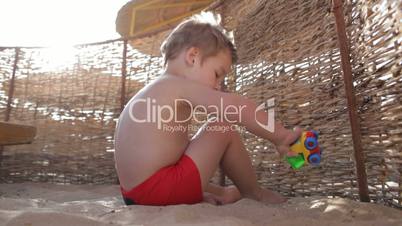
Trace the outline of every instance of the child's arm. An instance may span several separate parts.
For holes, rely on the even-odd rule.
[[[281,123],[275,122],[274,132],[270,132],[258,124],[257,121],[264,125],[267,125],[268,119],[268,113],[261,110],[256,113],[257,104],[251,100],[236,94],[217,91],[210,88],[186,79],[178,78],[174,79],[178,79],[177,84],[180,84],[177,91],[180,98],[190,101],[194,105],[201,105],[206,107],[211,106],[218,106],[219,111],[222,105],[223,109],[228,109],[232,114],[224,114],[229,121],[246,127],[248,131],[258,136],[269,140],[276,145],[279,153],[283,155],[289,152],[289,147],[293,142],[297,140],[301,133],[300,128],[293,131],[284,128]],[[233,114],[234,110],[233,107],[228,106],[236,106],[240,114]],[[215,111],[215,108],[207,108],[207,110]],[[225,113],[221,111],[217,113],[221,116]]]

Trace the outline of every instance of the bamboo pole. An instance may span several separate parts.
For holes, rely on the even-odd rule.
[[[121,93],[120,106],[120,110],[122,111],[124,109],[126,92],[126,86],[127,66],[127,47],[128,41],[126,40],[124,40],[123,47],[123,55],[121,73],[122,73],[121,82]]]
[[[358,117],[356,99],[353,84],[352,72],[350,60],[350,54],[348,46],[348,40],[346,34],[345,24],[343,12],[343,5],[342,0],[333,0],[333,9],[335,17],[338,40],[341,57],[342,68],[347,99],[348,109],[351,126],[353,143],[355,160],[357,177],[358,182],[359,194],[360,201],[364,202],[368,202],[370,201],[368,189],[367,178],[361,140],[360,121]]]
[[[15,48],[15,56],[14,60],[12,76],[10,82],[9,88],[8,95],[7,105],[5,113],[5,121],[9,121],[11,112],[11,106],[14,93],[15,83],[15,77],[17,69],[17,65],[19,60],[20,48]]]

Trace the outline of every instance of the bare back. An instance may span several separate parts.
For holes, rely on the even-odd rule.
[[[189,142],[188,133],[186,129],[190,120],[187,120],[191,114],[191,108],[183,102],[177,102],[177,90],[180,89],[181,84],[174,82],[169,82],[171,75],[164,75],[139,91],[127,104],[120,116],[115,133],[115,155],[116,167],[121,186],[128,191],[145,180],[158,170],[166,166],[171,165],[177,162],[185,150]],[[160,122],[161,118],[170,122]],[[169,106],[174,112],[168,110]],[[173,116],[172,120],[167,119]]]

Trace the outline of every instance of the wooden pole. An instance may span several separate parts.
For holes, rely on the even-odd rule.
[[[7,105],[5,113],[5,121],[9,121],[11,112],[11,106],[14,92],[15,84],[15,77],[17,69],[17,65],[19,60],[20,48],[15,48],[15,57],[14,61],[13,68],[12,76],[10,81],[8,94]]]
[[[127,47],[128,41],[126,40],[124,40],[123,49],[123,55],[121,72],[122,76],[121,81],[121,91],[120,110],[122,111],[124,108],[125,103],[126,99],[125,97],[126,95],[126,86],[127,66]]]
[[[342,67],[343,74],[348,107],[349,117],[351,125],[353,145],[354,149],[354,153],[355,159],[360,201],[364,202],[368,202],[370,201],[368,189],[367,178],[361,140],[360,121],[358,117],[356,100],[355,96],[355,92],[353,84],[352,72],[350,60],[350,54],[348,46],[348,40],[346,34],[345,24],[343,12],[343,5],[342,0],[333,0],[333,9],[335,17],[338,40],[340,50]]]
[[[127,49],[128,41],[129,40],[125,39],[123,45],[122,61],[121,72],[121,89],[120,108],[120,112],[122,112],[124,108],[126,100],[126,86],[127,68]],[[118,177],[116,183],[119,184],[120,184]]]
[[[15,56],[14,60],[12,76],[10,81],[8,95],[7,104],[5,114],[5,120],[3,121],[9,121],[11,112],[11,105],[13,97],[15,84],[15,76],[17,69],[17,65],[19,60],[20,48],[16,47],[15,50]],[[0,146],[0,165],[2,162],[3,157],[3,153],[4,149],[3,146]]]

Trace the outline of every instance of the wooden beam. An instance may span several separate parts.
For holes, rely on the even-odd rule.
[[[11,123],[4,122],[0,122],[0,146],[10,145],[23,144],[27,144],[32,142],[36,134],[36,128],[33,126],[24,125]]]
[[[344,17],[343,12],[343,5],[342,0],[334,0],[333,5],[333,9],[335,17],[338,40],[340,50],[342,67],[345,89],[347,100],[349,116],[351,127],[355,161],[359,192],[360,201],[366,202],[370,201],[368,189],[367,178],[365,166],[364,154],[362,149],[361,138],[360,121],[358,116],[355,92],[353,84],[352,70],[350,60],[350,53],[348,45],[348,41],[346,33]]]

